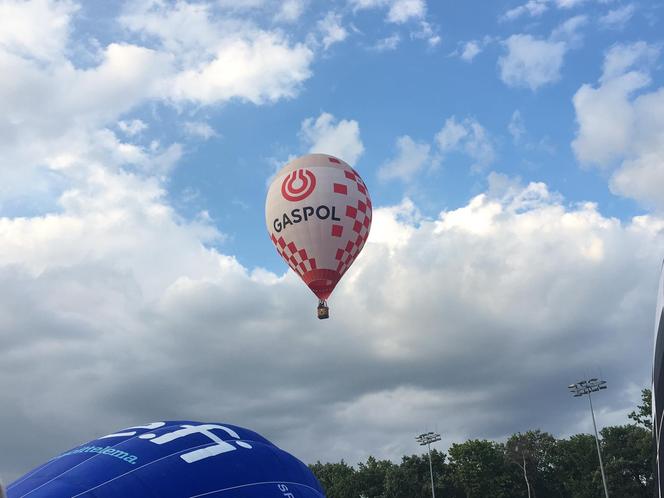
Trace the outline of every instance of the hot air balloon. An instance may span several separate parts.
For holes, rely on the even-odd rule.
[[[345,162],[333,156],[322,154],[310,154],[295,159],[287,164],[277,173],[268,190],[266,202],[266,222],[268,233],[279,254],[319,299],[317,312],[320,319],[329,318],[328,298],[341,278],[347,271],[361,251],[369,235],[372,218],[372,204],[365,184],[357,172]]]
[[[653,434],[655,450],[655,458],[656,496],[659,498],[664,498],[664,438],[661,437],[664,421],[664,261],[660,268],[660,273],[659,284],[657,293],[654,338],[654,348],[652,377],[652,388],[651,392],[652,400]]]
[[[324,498],[324,492],[312,472],[299,460],[277,447],[255,432],[234,425],[183,421],[169,421],[128,428],[74,448],[56,457],[12,483],[7,488],[8,498],[181,498],[185,497],[272,498]]]

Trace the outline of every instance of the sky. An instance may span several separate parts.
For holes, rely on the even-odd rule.
[[[559,437],[593,430],[587,403],[569,396],[566,385],[586,377],[602,377],[609,385],[594,401],[599,427],[624,423],[650,381],[656,287],[664,249],[664,5],[659,1],[589,0],[430,1],[422,0],[294,0],[138,1],[0,0],[0,279],[0,475],[7,483],[60,452],[124,427],[169,419],[226,422],[255,430],[304,461],[362,461],[370,455],[394,460],[421,451],[413,437],[430,429],[442,433],[441,449],[470,438],[503,440],[513,433],[539,428]],[[265,196],[271,178],[290,159],[309,152],[333,153],[362,174],[375,206],[368,244],[330,298],[331,319],[315,320],[315,298],[282,261],[268,238],[264,219]]]

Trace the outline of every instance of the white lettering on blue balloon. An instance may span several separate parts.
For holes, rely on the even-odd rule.
[[[278,484],[278,488],[282,493],[285,498],[295,498],[295,497],[289,490],[289,489],[286,484]]]
[[[214,424],[202,424],[197,426],[191,425],[182,425],[180,429],[172,432],[159,435],[149,433],[140,435],[139,438],[149,440],[153,443],[158,445],[165,444],[180,438],[189,436],[193,434],[202,434],[211,440],[216,444],[179,455],[181,459],[188,463],[192,463],[224,453],[236,450],[238,448],[223,440],[211,431],[214,430],[222,430],[231,437],[239,440],[240,436],[233,430],[225,426]],[[249,449],[253,448],[250,444],[243,441],[236,441],[237,445],[242,448]]]

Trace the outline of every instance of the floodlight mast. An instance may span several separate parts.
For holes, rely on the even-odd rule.
[[[609,498],[608,488],[605,474],[603,464],[601,452],[594,413],[592,402],[591,393],[606,389],[606,381],[595,378],[593,378],[586,380],[582,380],[576,383],[569,385],[568,388],[574,397],[580,397],[584,395],[588,396],[591,412],[597,449],[598,454],[603,485],[605,494],[605,498]]]
[[[441,435],[433,432],[429,432],[418,435],[415,439],[422,446],[426,445],[428,450],[428,454],[430,470],[430,474],[432,490],[432,498],[435,498],[434,482],[433,475],[431,455],[430,448],[430,444],[441,440]]]

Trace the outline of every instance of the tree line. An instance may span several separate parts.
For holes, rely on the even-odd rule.
[[[505,443],[475,439],[452,444],[447,453],[435,449],[431,451],[435,493],[437,498],[603,498],[604,494],[594,434],[577,434],[565,439],[557,439],[547,432],[532,430],[524,433],[513,434]],[[310,466],[326,491],[327,498],[428,498],[432,496],[428,455],[403,456],[400,463],[370,457],[355,467],[343,461],[336,463],[316,463]],[[650,391],[646,388],[642,392],[642,403],[628,416],[633,422],[626,425],[606,427],[600,431],[600,442],[610,497],[623,498],[652,498],[654,494],[654,473]]]

